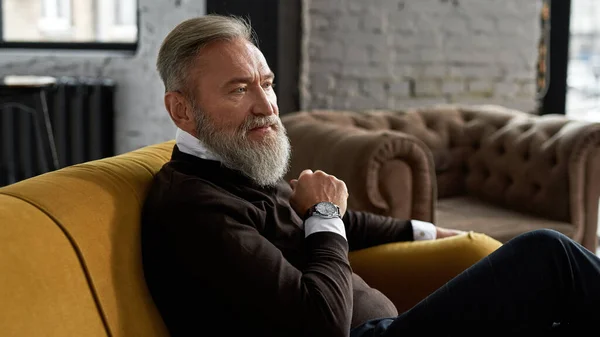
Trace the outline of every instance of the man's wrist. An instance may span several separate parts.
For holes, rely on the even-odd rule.
[[[319,202],[310,207],[306,212],[303,218],[305,220],[309,218],[314,215],[317,215],[323,218],[329,219],[330,218],[341,218],[340,210],[339,206],[331,202],[324,201],[326,202]]]

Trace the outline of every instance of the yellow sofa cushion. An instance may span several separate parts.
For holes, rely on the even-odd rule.
[[[74,336],[99,337],[107,334],[77,255],[76,251],[60,228],[52,219],[32,205],[17,198],[0,194],[0,335],[8,337],[39,336],[55,337]]]
[[[353,270],[358,274],[370,285],[386,294],[396,306],[399,312],[406,311],[454,277],[501,246],[500,242],[486,235],[473,232],[447,238],[435,240],[392,243],[361,250],[350,253],[349,257]]]
[[[144,280],[141,259],[140,230],[140,215],[143,202],[153,176],[170,157],[175,142],[171,141],[147,147],[118,156],[76,165],[19,182],[0,189],[0,194],[11,195],[32,204],[51,216],[64,230],[71,239],[82,260],[81,264],[88,275],[92,290],[97,296],[102,318],[106,321],[110,336],[117,337],[143,336],[148,337],[168,335],[163,322],[153,304]],[[63,336],[94,336],[84,334],[63,334]],[[35,262],[49,260],[50,255],[46,258],[41,257]]]

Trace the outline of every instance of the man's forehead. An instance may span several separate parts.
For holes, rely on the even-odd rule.
[[[265,58],[261,51],[255,46],[246,40],[240,39],[230,41],[217,41],[208,45],[200,52],[199,57],[200,64],[205,66],[205,70],[213,71],[214,70],[221,72],[253,72],[257,70],[263,75],[269,75],[271,71]]]

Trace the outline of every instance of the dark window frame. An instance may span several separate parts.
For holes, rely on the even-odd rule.
[[[236,15],[250,20],[257,37],[259,46],[269,65],[275,73],[275,90],[278,97],[279,112],[282,115],[300,110],[300,83],[302,18],[302,0],[255,0],[251,2],[247,0],[206,0],[206,14]]]
[[[566,114],[566,104],[568,85],[567,78],[568,74],[569,58],[570,25],[571,13],[571,0],[550,0],[550,29],[549,40],[547,44],[549,56],[546,72],[547,89],[539,99],[539,112],[541,115],[550,114]]]
[[[3,1],[0,0],[0,50],[40,50],[44,51],[51,50],[94,51],[121,51],[136,52],[139,46],[140,36],[140,15],[139,0],[136,0],[136,16],[137,28],[136,41],[131,43],[109,42],[41,42],[19,41],[4,41],[4,35],[2,18],[3,16]]]

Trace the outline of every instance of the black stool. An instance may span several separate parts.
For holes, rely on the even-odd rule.
[[[49,77],[23,76],[8,76],[0,79],[0,186],[10,184],[30,177],[39,174],[54,170],[59,168],[59,164],[47,100],[48,92],[55,87],[56,79]],[[28,123],[29,119],[33,123]]]

